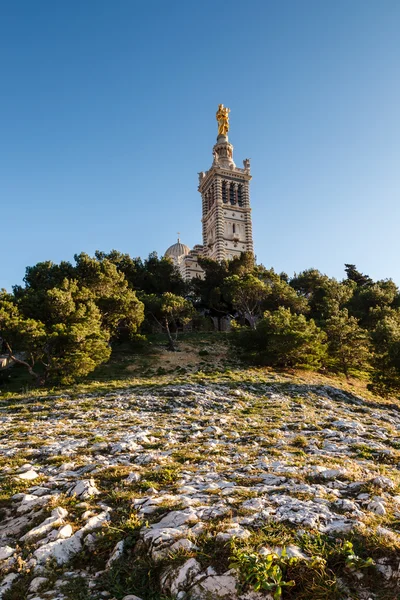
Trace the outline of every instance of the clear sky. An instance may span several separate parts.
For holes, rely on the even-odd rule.
[[[258,261],[290,274],[311,267],[341,279],[346,261],[375,278],[392,278],[400,285],[400,2],[396,0],[233,0],[229,2],[146,0],[0,0],[0,213],[1,229],[0,288],[21,282],[26,266],[45,260],[72,260],[74,253],[116,249],[143,258],[155,249],[161,256],[180,230],[182,241],[190,246],[201,242],[201,200],[197,190],[198,172],[210,168],[217,129],[215,114],[219,102],[231,108],[230,139],[238,167],[247,156],[251,158],[253,180],[251,190],[255,249]]]

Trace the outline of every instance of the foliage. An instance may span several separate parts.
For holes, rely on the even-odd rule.
[[[91,298],[101,313],[103,327],[108,330],[112,338],[118,337],[119,331],[122,325],[132,336],[136,333],[144,317],[143,310],[143,304],[138,300],[134,291],[130,289],[123,273],[119,271],[113,263],[105,259],[101,261],[90,257],[85,252],[75,256],[76,266],[64,262],[57,266],[50,262],[39,263],[35,266],[27,268],[25,278],[25,288],[19,287],[14,289],[14,294],[22,313],[26,316],[48,324],[54,321],[49,304],[49,293],[53,290],[61,289],[66,281],[74,282],[89,293]]]
[[[155,322],[167,336],[169,348],[176,350],[177,331],[190,322],[192,330],[224,329],[222,319],[235,319],[243,326],[235,328],[231,339],[244,358],[258,364],[285,367],[326,368],[354,376],[371,377],[371,389],[383,395],[400,394],[400,292],[392,280],[374,281],[351,264],[345,264],[346,279],[338,281],[312,268],[290,277],[256,264],[252,253],[244,253],[239,257],[218,262],[202,257],[198,259],[205,276],[185,283],[172,261],[153,252],[144,260],[113,250],[108,253],[98,251],[93,258],[83,252],[74,256],[74,262],[41,262],[27,268],[22,286],[14,286],[12,294],[0,293],[0,332],[2,351],[10,355],[39,382],[68,382],[91,372],[109,357],[112,345],[130,342],[142,355],[152,348],[143,335],[152,331]]]
[[[194,311],[192,304],[184,298],[173,294],[169,292],[165,292],[160,297],[155,294],[143,295],[142,299],[145,305],[146,312],[153,318],[166,333],[168,340],[170,349],[175,350],[175,344],[171,334],[171,325],[174,325],[176,332],[178,323],[184,324],[188,322],[193,315]]]
[[[308,321],[304,315],[291,314],[290,309],[281,307],[276,311],[272,312],[266,311],[263,318],[257,325],[255,330],[241,328],[234,332],[232,340],[247,359],[255,363],[280,367],[293,367],[316,368],[320,367],[326,353],[326,334],[317,326],[313,320]]]
[[[343,549],[342,551],[345,556],[345,561],[346,567],[357,570],[370,567],[375,565],[375,563],[371,557],[364,559],[355,554],[354,550],[353,543],[349,541],[345,541],[343,545]]]
[[[250,552],[247,550],[233,545],[232,559],[229,567],[238,570],[240,580],[244,585],[249,585],[256,591],[264,590],[272,592],[274,600],[279,600],[282,596],[282,592],[285,587],[292,587],[296,584],[293,580],[287,581],[283,580],[288,566],[293,564],[299,560],[296,557],[288,558],[284,548],[280,557],[274,553],[263,555],[256,552]]]
[[[127,254],[123,254],[113,249],[109,254],[97,251],[94,256],[102,263],[105,259],[115,265],[119,272],[123,273],[131,289],[142,292],[146,294],[161,294],[168,292],[178,295],[183,295],[186,291],[186,285],[180,274],[179,270],[175,267],[171,259],[164,257],[159,258],[156,252],[151,253],[144,261],[140,258],[132,258]]]
[[[318,324],[323,325],[326,319],[336,312],[344,308],[352,297],[356,284],[349,280],[341,282],[322,274],[318,271],[314,269],[309,269],[295,276],[291,279],[290,284],[297,292],[299,295],[307,301],[309,308],[309,314]]]
[[[372,360],[373,371],[372,376],[372,381],[369,387],[374,391],[383,395],[387,395],[391,393],[400,394],[400,309],[389,309],[376,311],[381,315],[371,335],[374,350],[374,354]]]
[[[251,274],[247,274],[242,277],[234,275],[227,278],[224,283],[228,296],[231,300],[233,306],[239,313],[243,319],[248,319],[251,327],[255,330],[256,322],[256,317],[262,313],[263,302],[266,298],[268,294],[268,290],[265,284],[258,278]]]
[[[345,374],[348,379],[350,369],[364,368],[370,356],[369,347],[369,340],[367,332],[360,327],[356,318],[349,315],[347,309],[341,309],[326,320],[325,329],[328,340],[328,352],[333,361],[334,365]]]
[[[9,355],[18,363],[26,367],[30,373],[40,384],[50,380],[68,383],[80,376],[87,375],[99,364],[110,357],[109,332],[103,328],[101,314],[87,289],[79,287],[77,282],[65,279],[60,287],[40,292],[40,298],[43,304],[42,310],[47,322],[25,317],[16,304],[4,293],[0,298],[0,335],[3,339]]]

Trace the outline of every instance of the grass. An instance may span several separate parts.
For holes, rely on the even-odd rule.
[[[308,371],[277,371],[270,368],[253,368],[243,367],[232,354],[228,344],[227,334],[223,332],[199,333],[181,333],[179,340],[183,353],[169,353],[165,351],[165,341],[162,335],[149,335],[150,350],[143,354],[142,348],[139,354],[135,354],[127,344],[114,348],[112,356],[108,363],[99,367],[89,376],[73,385],[46,389],[36,389],[23,368],[17,365],[10,369],[10,379],[0,384],[1,398],[9,400],[21,400],[30,395],[31,401],[40,396],[42,402],[45,397],[60,393],[75,396],[81,394],[102,394],[119,389],[156,386],[190,380],[194,383],[223,383],[234,386],[238,383],[260,387],[266,383],[278,383],[282,389],[294,383],[308,385],[330,385],[376,401],[376,397],[366,389],[366,380],[354,378],[348,382],[344,376],[332,374],[321,374]],[[205,348],[208,353],[201,356],[201,364],[198,356]],[[386,400],[379,400],[383,403],[390,403]],[[177,357],[177,363],[172,362]]]

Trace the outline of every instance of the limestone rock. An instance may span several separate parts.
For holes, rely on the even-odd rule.
[[[0,561],[5,560],[12,556],[14,554],[15,550],[15,549],[7,545],[5,546],[0,547]]]
[[[78,482],[69,490],[68,494],[71,496],[76,496],[84,500],[88,499],[99,494],[99,490],[96,488],[95,483],[93,479],[87,480],[82,480]]]

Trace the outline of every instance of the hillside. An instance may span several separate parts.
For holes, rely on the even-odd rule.
[[[400,597],[400,407],[371,396],[360,382],[350,385],[341,380],[305,373],[275,373],[270,370],[240,369],[232,360],[221,336],[215,344],[211,336],[188,337],[177,354],[160,351],[145,357],[119,357],[89,383],[56,392],[0,395],[0,575],[1,600],[135,600],[260,599],[279,597],[279,580],[283,599],[349,599],[394,600]]]

